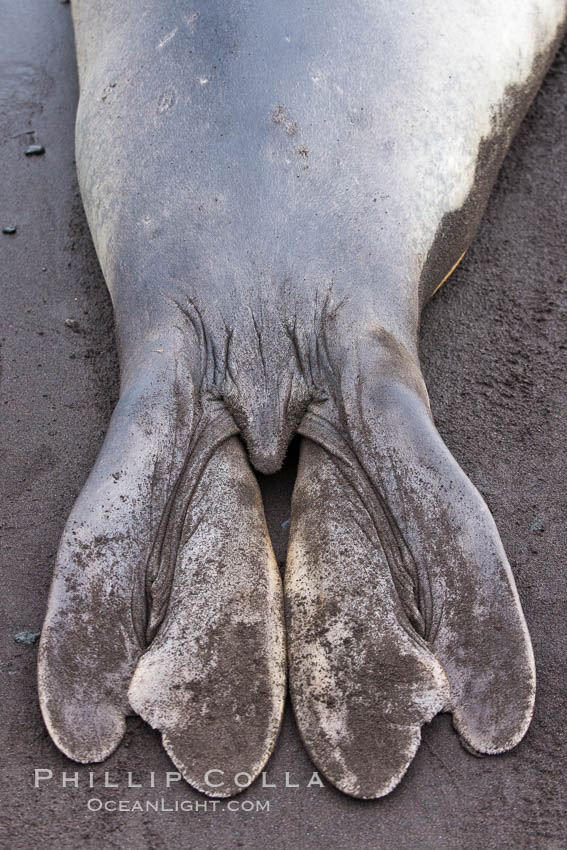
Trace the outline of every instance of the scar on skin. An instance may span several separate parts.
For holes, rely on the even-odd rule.
[[[162,113],[167,111],[172,108],[175,104],[177,99],[175,89],[170,89],[163,92],[160,96],[158,103],[157,109],[158,113]]]
[[[178,29],[176,26],[174,29],[164,36],[162,40],[157,44],[157,49],[162,49],[170,40],[174,38],[177,33]]]

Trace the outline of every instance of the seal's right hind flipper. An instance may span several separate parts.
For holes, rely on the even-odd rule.
[[[535,671],[530,641],[514,582],[493,520],[483,500],[452,457],[435,429],[422,393],[387,382],[368,391],[369,383],[358,388],[357,403],[343,419],[350,431],[350,444],[340,437],[333,441],[312,422],[301,427],[305,437],[293,504],[286,586],[291,692],[300,731],[317,766],[340,789],[358,797],[381,797],[399,782],[419,745],[420,727],[439,711],[449,711],[465,746],[476,753],[495,754],[513,748],[525,734],[532,715],[535,690]],[[349,403],[347,381],[341,387]]]

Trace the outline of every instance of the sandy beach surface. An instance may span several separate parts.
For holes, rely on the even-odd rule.
[[[167,783],[167,772],[174,770],[155,733],[138,719],[130,719],[124,743],[104,765],[75,766],[55,749],[43,725],[36,694],[36,642],[22,634],[40,632],[59,537],[70,509],[97,455],[117,393],[118,378],[111,308],[82,211],[74,170],[73,129],[77,87],[69,6],[53,0],[0,0],[0,226],[17,226],[16,234],[0,234],[1,426],[0,450],[2,593],[0,599],[0,758],[1,764],[0,847],[5,848],[135,848],[141,850],[220,848],[376,848],[380,850],[559,849],[567,846],[566,775],[567,592],[565,578],[567,495],[567,395],[565,383],[567,348],[567,49],[560,53],[507,158],[477,240],[459,269],[425,310],[422,331],[422,357],[434,413],[442,436],[491,507],[509,555],[533,640],[538,669],[538,696],[533,724],[523,744],[506,756],[476,759],[462,749],[446,715],[425,728],[421,748],[399,789],[381,801],[363,802],[347,798],[327,785],[309,784],[314,769],[301,745],[290,709],[263,784],[258,782],[233,802],[210,803],[182,782]],[[294,444],[283,472],[260,481],[278,561],[283,565],[297,448]],[[24,157],[30,128],[45,155]],[[34,787],[35,769],[45,779]]]

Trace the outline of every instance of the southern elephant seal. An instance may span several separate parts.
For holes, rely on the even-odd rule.
[[[399,782],[419,746],[421,725],[448,710],[465,746],[477,753],[500,753],[519,743],[530,721],[535,689],[534,657],[514,583],[493,519],[481,497],[451,456],[435,429],[418,360],[417,341],[420,309],[458,261],[472,239],[503,155],[547,68],[566,23],[566,0],[460,1],[449,10],[440,0],[300,3],[213,0],[193,7],[176,0],[72,0],[81,91],[77,120],[77,167],[87,217],[114,306],[121,366],[121,394],[101,453],[63,533],[40,647],[39,690],[46,725],[60,750],[80,762],[103,760],[120,743],[127,714],[134,712],[162,731],[164,745],[188,782],[206,793],[223,797],[241,789],[236,774],[259,775],[277,738],[285,692],[284,602],[252,467],[268,473],[278,469],[294,431],[304,436],[292,511],[285,604],[291,692],[299,730],[315,763],[336,787],[359,798],[385,795]]]

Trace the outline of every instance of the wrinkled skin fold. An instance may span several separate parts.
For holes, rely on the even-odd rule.
[[[441,2],[311,3],[211,2],[191,9],[177,0],[73,0],[81,94],[76,135],[79,182],[93,239],[114,304],[121,370],[121,393],[100,455],[63,532],[39,650],[39,694],[45,722],[57,747],[77,762],[103,761],[118,745],[133,712],[161,731],[164,747],[187,781],[205,794],[228,797],[261,772],[276,743],[288,680],[299,731],[314,763],[341,791],[363,799],[384,796],[398,784],[418,749],[422,726],[440,712],[450,712],[463,745],[476,754],[499,754],[517,745],[529,727],[535,694],[535,670],[531,644],[510,568],[488,507],[449,452],[435,428],[417,354],[420,309],[470,244],[504,153],[553,55],[567,15],[564,0],[530,0],[482,6],[463,0],[450,13]],[[278,470],[294,432],[303,436],[283,589],[253,468],[268,474]]]

